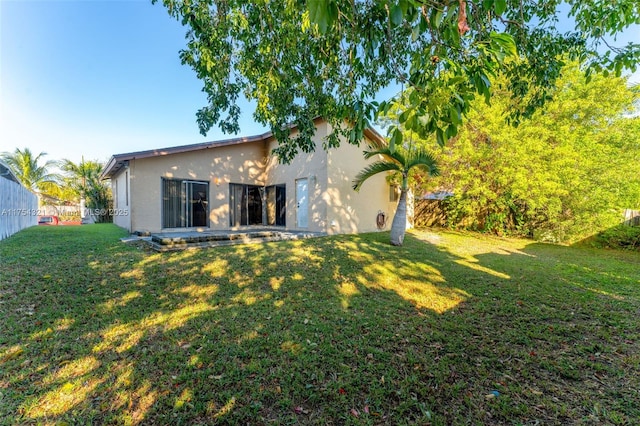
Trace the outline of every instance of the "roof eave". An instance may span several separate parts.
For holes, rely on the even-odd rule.
[[[259,142],[265,142],[274,138],[273,132],[269,131],[262,134],[254,136],[235,138],[219,141],[214,141],[195,144],[178,146],[112,155],[100,177],[101,180],[113,178],[122,168],[125,161],[169,155],[196,151],[246,143]],[[365,136],[374,141],[381,142],[385,141],[384,137],[371,127],[367,127],[364,131]],[[315,117],[314,123],[323,119],[319,117]],[[295,128],[295,125],[290,128]]]

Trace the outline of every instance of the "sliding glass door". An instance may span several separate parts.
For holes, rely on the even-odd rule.
[[[266,224],[273,226],[286,226],[286,189],[284,184],[280,185],[274,185],[265,187],[266,220]]]
[[[183,189],[185,196],[186,202],[184,206],[185,210],[184,214],[185,220],[185,227],[204,227],[208,226],[208,183],[204,182],[190,181],[183,181]]]
[[[162,228],[169,228],[194,227],[208,227],[208,202],[209,186],[208,182],[176,179],[170,179],[162,178]]]
[[[260,186],[256,185],[236,184],[230,183],[229,194],[230,226],[234,227],[252,225],[275,226],[286,226],[286,196],[285,185]]]

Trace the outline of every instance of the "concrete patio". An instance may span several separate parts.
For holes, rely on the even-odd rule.
[[[327,235],[325,233],[298,231],[291,231],[268,228],[252,228],[252,229],[217,231],[194,231],[172,232],[155,233],[148,235],[139,235],[121,239],[126,242],[143,240],[148,243],[153,250],[162,252],[189,249],[196,249],[241,244],[258,243],[274,241],[293,240],[318,237]]]

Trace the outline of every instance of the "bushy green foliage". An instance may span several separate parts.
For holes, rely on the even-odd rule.
[[[107,223],[112,221],[112,217],[109,214],[109,210],[113,207],[110,188],[105,182],[100,179],[103,168],[103,164],[94,160],[85,161],[83,158],[80,163],[76,163],[66,158],[62,163],[62,168],[66,175],[64,181],[64,185],[70,189],[79,198],[84,198],[86,203],[86,208],[91,210],[93,216],[98,223]]]
[[[618,225],[618,226],[608,229],[596,235],[587,242],[590,244],[599,248],[609,248],[635,250],[640,251],[640,227],[635,227],[623,225]]]
[[[447,203],[448,219],[450,226],[500,234],[515,234],[553,242],[573,242],[621,223],[621,209],[640,207],[640,117],[633,117],[634,104],[639,98],[639,89],[628,87],[624,78],[596,77],[588,84],[577,65],[569,65],[558,83],[553,98],[529,120],[523,122],[517,127],[510,126],[504,121],[513,105],[508,90],[499,88],[491,106],[476,101],[468,122],[458,137],[451,140],[444,150],[436,149],[442,174],[434,184],[455,194]],[[499,78],[495,87],[503,87]]]
[[[275,153],[286,163],[298,152],[313,151],[314,118],[322,115],[333,127],[327,138],[326,147],[334,147],[340,143],[339,135],[354,145],[363,140],[363,130],[370,120],[387,113],[395,98],[380,96],[389,86],[400,85],[414,90],[398,120],[402,127],[427,137],[434,134],[440,145],[457,134],[476,97],[489,100],[494,92],[490,80],[499,70],[503,72],[513,98],[520,102],[508,111],[515,122],[529,116],[546,101],[567,56],[583,61],[591,72],[611,72],[619,76],[623,69],[635,70],[640,58],[640,44],[614,45],[615,36],[640,20],[640,9],[637,0],[606,2],[595,0],[485,0],[481,1],[419,0],[318,0],[296,1],[194,0],[151,0],[163,4],[169,13],[187,28],[185,49],[180,52],[181,62],[193,68],[207,96],[207,104],[196,113],[200,130],[204,135],[215,125],[228,134],[240,129],[240,101],[243,96],[256,103],[253,119],[271,129],[279,144]],[[571,32],[558,32],[556,23],[568,14],[574,24]],[[395,127],[391,132],[390,148],[403,142],[403,134]],[[296,124],[297,132],[289,137],[290,123]]]

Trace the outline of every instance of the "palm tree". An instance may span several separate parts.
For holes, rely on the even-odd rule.
[[[13,153],[3,153],[2,158],[22,184],[33,192],[40,195],[53,185],[57,185],[59,179],[58,175],[49,172],[49,169],[56,166],[56,162],[51,160],[46,161],[43,165],[39,165],[40,159],[48,154],[42,152],[36,156],[27,148],[23,150],[17,148]]]
[[[63,159],[60,166],[63,171],[67,173],[66,183],[80,198],[84,197],[86,193],[90,192],[90,188],[95,185],[96,182],[99,182],[99,177],[103,168],[102,164],[96,161],[85,161],[83,157],[81,162],[77,164],[68,159]]]
[[[81,206],[83,200],[86,201],[86,207],[93,210],[101,210],[106,211],[109,207],[111,202],[108,188],[100,179],[100,175],[103,169],[103,165],[97,161],[85,161],[83,157],[81,162],[77,164],[68,159],[64,159],[61,165],[61,169],[67,173],[65,180],[66,185],[81,199]],[[104,222],[109,221],[108,214],[100,214],[97,218],[98,222]]]
[[[376,156],[381,156],[381,159],[369,165],[358,174],[353,182],[353,189],[359,191],[363,183],[369,178],[379,173],[386,172],[393,172],[400,173],[402,178],[401,193],[391,227],[390,244],[397,246],[402,246],[406,230],[408,179],[410,170],[414,168],[420,168],[425,170],[429,176],[437,176],[439,172],[435,160],[432,155],[422,148],[415,148],[411,146],[407,149],[397,148],[393,150],[385,143],[376,143],[363,152],[366,160]]]

